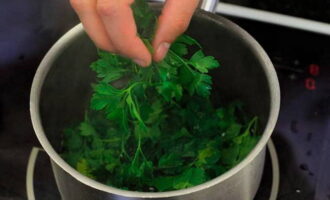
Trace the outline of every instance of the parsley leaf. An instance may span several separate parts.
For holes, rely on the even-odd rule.
[[[94,128],[91,124],[86,122],[82,122],[79,127],[80,133],[80,135],[85,136],[95,135],[96,133],[96,132]]]
[[[88,163],[85,159],[81,159],[77,164],[77,166],[76,167],[79,172],[88,177],[93,178],[95,177],[91,174],[91,169],[89,167]]]
[[[205,56],[203,52],[200,50],[199,50],[190,58],[190,62],[189,63],[198,70],[202,73],[206,73],[211,69],[213,69],[219,67],[219,63],[214,57],[210,56]]]
[[[190,168],[181,173],[183,174],[179,176],[174,180],[173,187],[175,189],[182,189],[197,185],[202,183],[205,182],[206,178],[205,171],[199,168]]]
[[[206,97],[207,97],[210,95],[211,85],[212,83],[211,78],[209,75],[203,74],[195,74],[194,77],[193,81],[189,89],[190,94],[192,94],[192,95],[196,92],[199,96]]]
[[[154,32],[156,21],[156,17],[154,13],[148,5],[146,1],[144,0],[135,0],[133,4],[132,3],[132,8],[134,12],[134,16],[137,26],[139,35],[143,38],[150,39],[151,39]]]

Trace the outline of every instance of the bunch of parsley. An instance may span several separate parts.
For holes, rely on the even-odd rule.
[[[212,79],[208,72],[213,69],[219,67],[219,63],[214,57],[205,55],[197,41],[186,35],[182,35],[172,45],[166,58],[161,62],[152,64],[147,68],[141,68],[130,60],[104,51],[99,51],[99,59],[91,65],[91,69],[97,73],[98,82],[92,86],[94,92],[91,98],[90,108],[86,113],[85,120],[78,125],[64,130],[63,151],[62,156],[67,162],[81,173],[100,182],[119,188],[136,191],[165,191],[181,189],[197,185],[222,174],[240,162],[256,144],[259,138],[257,131],[257,117],[249,119],[244,112],[239,101],[216,109],[209,100],[212,87]],[[144,0],[136,0],[133,5],[134,15],[137,23],[140,36],[148,47],[149,46],[157,19]],[[191,53],[191,46],[198,50]]]

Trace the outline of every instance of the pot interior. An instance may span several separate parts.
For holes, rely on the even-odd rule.
[[[254,43],[248,40],[244,34],[235,30],[235,26],[224,19],[215,18],[210,14],[203,12],[198,12],[193,18],[187,34],[197,39],[204,48],[205,54],[214,56],[220,61],[221,67],[212,72],[213,82],[214,86],[213,97],[214,104],[217,105],[235,100],[241,100],[244,104],[246,109],[252,116],[259,116],[261,131],[263,131],[270,115],[270,105],[271,101],[270,90],[270,86],[267,80],[265,72],[266,65],[257,50],[253,47]],[[64,128],[74,125],[83,120],[86,108],[88,108],[92,90],[91,85],[95,80],[95,74],[88,66],[97,59],[97,55],[96,48],[86,34],[82,33],[71,42],[63,51],[59,53],[57,58],[54,62],[50,63],[51,67],[44,82],[40,96],[40,115],[45,133],[48,139],[55,150],[60,153],[61,149],[61,142]]]

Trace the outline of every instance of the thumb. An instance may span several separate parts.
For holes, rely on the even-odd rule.
[[[191,18],[194,12],[198,5],[199,0],[167,0],[162,12],[161,16],[159,17],[158,26],[155,37],[153,43],[153,47],[155,51],[153,57],[154,61],[161,61],[165,57],[170,46],[172,42],[188,28]]]

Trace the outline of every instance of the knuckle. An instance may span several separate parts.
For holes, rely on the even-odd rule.
[[[111,16],[115,15],[117,9],[115,4],[108,2],[104,3],[101,3],[97,4],[97,11],[100,15],[107,16]]]

